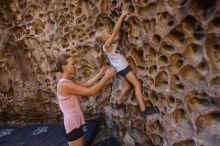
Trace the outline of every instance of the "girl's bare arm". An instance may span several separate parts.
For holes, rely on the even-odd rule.
[[[104,45],[108,52],[108,49],[112,44],[116,36],[120,29],[122,22],[124,18],[128,13],[128,11],[126,10],[124,11],[123,11],[116,24],[110,37],[105,43]]]

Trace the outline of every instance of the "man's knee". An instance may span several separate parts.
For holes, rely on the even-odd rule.
[[[69,146],[84,146],[84,137],[80,137],[80,138],[71,142],[68,142]]]

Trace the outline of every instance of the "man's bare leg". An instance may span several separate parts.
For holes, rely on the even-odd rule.
[[[82,135],[82,137],[78,139],[71,142],[68,142],[69,146],[84,146],[84,137]]]

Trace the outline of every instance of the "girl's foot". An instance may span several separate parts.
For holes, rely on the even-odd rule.
[[[127,106],[123,103],[119,103],[121,104],[116,103],[115,108],[119,110],[120,109],[125,109],[126,107]]]
[[[145,110],[140,112],[140,114],[142,118],[146,118],[147,116],[152,115],[157,113],[156,109],[153,107],[146,107]]]
[[[117,98],[116,101],[116,106],[115,104],[116,109],[124,109],[126,106],[121,100]],[[119,96],[119,93],[118,94]]]

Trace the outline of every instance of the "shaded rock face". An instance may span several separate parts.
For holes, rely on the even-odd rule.
[[[62,53],[69,53],[75,56],[77,63],[77,79],[85,79],[98,72],[100,68],[108,62],[102,50],[102,46],[95,40],[95,33],[105,27],[112,29],[120,14],[123,6],[127,7],[130,13],[125,19],[121,27],[119,43],[122,48],[121,50],[128,60],[138,78],[142,83],[144,98],[147,105],[155,106],[159,113],[144,120],[139,117],[139,108],[132,89],[126,96],[125,100],[126,106],[126,111],[118,111],[111,106],[121,87],[122,79],[118,76],[105,85],[100,93],[94,97],[82,98],[83,106],[88,117],[94,117],[105,111],[108,126],[116,130],[116,134],[126,146],[130,145],[149,146],[153,145],[162,146],[220,146],[220,111],[219,107],[220,87],[220,2],[216,0],[128,0],[121,1],[109,0],[34,0],[9,0],[0,2],[0,110],[1,114],[0,119],[1,123],[16,124],[35,122],[56,122],[61,120],[62,115],[57,104],[56,89],[57,75],[55,71],[55,61],[57,56]]]

